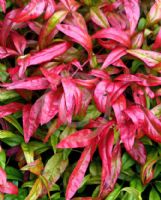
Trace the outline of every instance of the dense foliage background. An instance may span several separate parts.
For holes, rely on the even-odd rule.
[[[77,0],[0,0],[0,139],[0,199],[11,200],[34,200],[38,199],[45,200],[68,200],[72,199],[79,200],[148,200],[161,200],[161,97],[161,75],[161,0]]]

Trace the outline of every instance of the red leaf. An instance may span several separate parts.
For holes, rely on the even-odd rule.
[[[1,86],[6,87],[7,87],[8,90],[16,89],[20,89],[35,90],[41,90],[45,89],[49,87],[49,83],[46,78],[42,77],[29,77],[23,80],[19,80],[15,81],[12,83],[6,83]]]
[[[106,111],[106,105],[110,104],[109,103],[109,98],[107,94],[107,90],[106,92],[109,82],[110,81],[102,81],[98,83],[95,89],[94,94],[94,99],[97,107],[99,111],[105,113]]]
[[[118,47],[116,48],[109,53],[103,64],[101,68],[103,69],[107,67],[112,64],[118,60],[123,56],[127,54],[126,51],[126,49],[122,47]]]
[[[0,181],[0,192],[3,193],[14,194],[18,194],[18,190],[17,186],[16,186],[12,183],[11,182],[7,182],[7,179],[5,171],[0,167],[0,178],[1,176]]]
[[[55,72],[50,70],[49,72],[47,69],[43,68],[41,68],[41,70],[43,74],[46,78],[51,84],[51,88],[54,90],[56,90],[58,85],[59,85],[61,81],[61,77],[55,73]]]
[[[63,42],[59,44],[57,44],[49,48],[47,48],[39,52],[29,55],[28,55],[25,57],[20,58],[18,59],[18,63],[21,67],[19,72],[21,76],[23,74],[28,66],[33,65],[41,64],[41,63],[49,61],[56,57],[61,55],[62,54],[66,51],[67,51],[68,48],[70,48],[70,44],[67,42]]]
[[[7,180],[5,171],[0,167],[0,185],[2,185],[6,184]]]
[[[25,131],[25,141],[26,143],[29,142],[30,138],[35,132],[38,127],[39,123],[41,109],[42,103],[42,98],[39,98],[34,104],[34,106],[33,104],[30,110],[29,109],[29,107],[25,109],[28,109],[27,113],[26,114],[24,112],[22,113],[26,115],[24,117],[24,119],[28,118],[28,120],[26,120],[27,126],[24,126],[27,128],[23,131]]]
[[[161,18],[161,11],[160,0],[155,0],[155,2],[153,6],[151,8],[147,16],[148,22],[150,24],[157,23]]]
[[[11,34],[13,42],[16,48],[16,49],[19,53],[21,56],[23,54],[26,47],[26,42],[27,44],[25,37],[21,35],[16,32],[12,32]]]
[[[28,142],[28,132],[29,122],[29,118],[30,114],[31,106],[30,104],[26,104],[23,108],[23,116],[22,114],[23,118],[23,126],[24,138],[25,142]]]
[[[46,20],[52,16],[56,8],[56,4],[54,0],[47,0],[46,4],[47,4],[45,12],[44,19]]]
[[[98,133],[92,131],[89,129],[82,129],[84,130],[77,131],[74,133],[65,138],[66,139],[61,140],[61,141],[57,146],[57,148],[76,148],[85,147],[90,145],[94,138],[96,138],[96,134]]]
[[[15,24],[12,19],[16,17],[15,16],[19,13],[20,9],[15,9],[13,10],[8,13],[7,14],[5,17],[3,21],[3,25],[1,31],[1,36],[0,34],[1,39],[0,44],[1,42],[2,46],[6,47],[6,42],[11,30],[14,26]]]
[[[98,6],[94,6],[96,7],[91,7],[90,12],[91,20],[96,24],[102,28],[106,28],[109,27],[109,23],[106,16]]]
[[[59,109],[59,105],[61,93],[61,91],[57,91],[55,92],[51,91],[43,95],[43,102],[41,107],[40,124],[42,125],[47,123],[57,114]]]
[[[138,49],[132,49],[134,50],[130,49],[132,50],[127,50],[127,53],[131,54],[132,56],[136,57],[141,60],[149,67],[154,67],[161,62],[161,53],[153,51]]]
[[[110,174],[111,172],[112,156],[112,152],[114,139],[114,135],[113,130],[109,131],[109,130],[110,129],[106,130],[106,134],[105,137],[101,137],[101,139],[99,143],[99,152],[102,162],[102,169],[101,182],[101,186],[100,191],[102,191],[104,187],[104,182],[106,178],[106,176]]]
[[[3,12],[5,13],[6,11],[6,0],[0,0],[0,7],[1,7]]]
[[[144,131],[147,136],[156,142],[160,142],[161,144],[161,123],[159,119],[157,119],[155,115],[150,111],[146,109],[144,109],[145,117],[145,124],[143,128]]]
[[[131,36],[135,31],[140,15],[140,9],[138,0],[123,0],[124,7],[126,15],[127,15],[127,19],[129,20],[130,30]]]
[[[142,165],[145,164],[146,160],[146,150],[143,144],[143,143],[138,140],[135,140],[134,145],[133,144],[132,149],[127,149],[125,144],[125,146],[126,150],[134,160],[135,160],[140,164]]]
[[[102,29],[94,34],[92,37],[93,38],[102,38],[111,39],[118,42],[119,43],[126,47],[130,47],[131,45],[130,37],[129,36],[126,32],[119,29],[113,28],[105,28],[107,29]]]
[[[80,27],[72,25],[62,24],[58,24],[57,26],[58,30],[62,32],[66,35],[72,38],[72,40],[83,46],[87,51],[90,55],[91,54],[92,48],[92,42],[91,38],[88,34],[88,33],[81,29]]]
[[[115,28],[119,29],[124,30],[127,28],[127,20],[125,14],[121,13],[112,12],[108,12],[107,15],[108,20],[112,27]]]
[[[90,161],[96,148],[96,146],[94,142],[93,144],[85,148],[78,162],[71,175],[70,176],[67,187],[66,192],[66,200],[70,200],[74,195],[76,191],[77,191],[80,186],[86,171]]]
[[[24,111],[24,117],[26,118],[28,118],[28,120],[26,120],[27,126],[24,127],[26,127],[25,132],[26,137],[25,142],[28,142],[30,138],[35,132],[39,125],[40,124],[42,125],[50,121],[58,112],[60,98],[61,94],[59,91],[54,93],[52,91],[45,94],[38,99],[31,108],[29,112],[31,113],[25,114],[25,112]],[[26,117],[25,116],[26,115]]]
[[[63,78],[62,81],[62,83],[64,91],[64,96],[63,94],[62,99],[60,105],[59,115],[61,120],[60,121],[64,118],[66,120],[63,122],[68,121],[66,122],[71,123],[72,119],[72,115],[74,114],[78,114],[80,112],[82,99],[82,94],[79,88],[75,85],[74,81],[70,78]],[[61,111],[63,105],[63,108],[65,105],[64,111],[62,109]],[[66,114],[64,113],[62,113],[62,111],[64,112],[66,110]],[[60,117],[63,116],[63,115],[65,114],[65,116],[64,117]]]
[[[113,189],[114,187],[121,170],[121,148],[119,143],[117,143],[114,148],[112,152],[111,170],[110,174],[109,174],[106,169],[106,173],[104,177],[104,180],[102,180],[102,184],[99,196],[104,199]]]
[[[79,7],[80,5],[77,1],[73,0],[61,0],[61,1],[64,5],[69,11],[76,11]]]
[[[27,23],[30,29],[36,33],[38,35],[39,35],[42,28],[42,25],[40,23],[32,21],[31,21],[27,22]]]
[[[14,102],[1,106],[0,107],[0,118],[4,117],[11,114],[16,112],[22,109],[23,108],[23,104],[15,102]]]
[[[10,182],[6,182],[5,185],[0,185],[0,192],[2,193],[13,194],[17,195],[18,193],[18,187],[12,183]]]
[[[112,106],[114,110],[115,116],[117,120],[118,124],[122,123],[122,121],[124,118],[122,114],[122,113],[126,108],[127,107],[126,102],[126,98],[122,95],[120,95],[120,96],[115,102]]]
[[[56,26],[57,24],[62,22],[66,17],[68,13],[66,10],[60,10],[56,12],[49,18],[49,19],[45,25],[43,26],[39,35],[39,45],[41,49],[42,49],[50,45],[51,42],[52,44],[52,40],[54,36],[52,35],[55,35],[58,31],[56,30]]]
[[[152,46],[152,50],[155,50],[161,47],[161,27],[156,37],[155,41]]]
[[[132,41],[132,48],[135,49],[141,48],[143,44],[144,40],[144,33],[142,32],[138,32],[140,33],[137,33],[133,36]]]
[[[141,179],[143,184],[145,185],[151,181],[154,177],[154,166],[157,161],[158,161],[158,157],[157,152],[153,152],[152,150],[152,153],[147,156],[147,158],[146,163],[142,166],[141,171]]]
[[[45,0],[31,0],[26,6],[26,7],[21,10],[20,13],[18,13],[14,19],[13,20],[13,21],[18,23],[19,22],[24,22],[28,21],[32,19],[38,18],[44,11],[46,3]]]
[[[106,112],[110,106],[114,104],[115,102],[119,97],[125,90],[128,86],[128,83],[120,82],[100,81],[97,85],[94,92],[94,99],[96,103],[97,108],[102,112]]]
[[[1,47],[0,45],[0,59],[1,59],[5,58],[9,56],[14,56],[19,54],[14,50],[7,48]]]

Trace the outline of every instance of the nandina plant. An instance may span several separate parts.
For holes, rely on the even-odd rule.
[[[0,32],[0,122],[1,126],[0,135],[1,144],[0,161],[0,190],[2,199],[16,197],[28,200],[45,199],[61,199],[65,193],[65,199],[90,200],[117,199],[129,199],[129,195],[136,199],[147,198],[147,192],[150,199],[160,199],[159,192],[161,192],[159,183],[160,173],[155,166],[160,166],[161,120],[161,76],[161,30],[160,26],[161,14],[161,1],[135,0],[59,0],[29,0],[7,2],[4,0],[0,0],[1,11]],[[86,192],[86,187],[91,184],[98,186],[91,192]],[[155,186],[148,186],[152,178]],[[145,189],[151,187],[150,195]],[[125,177],[125,171],[129,178]],[[62,194],[60,188],[64,188]],[[8,196],[4,193],[13,194]]]

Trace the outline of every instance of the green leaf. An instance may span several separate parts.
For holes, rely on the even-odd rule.
[[[91,175],[94,176],[101,175],[101,166],[99,162],[92,162],[90,165],[89,170]]]
[[[50,139],[51,143],[54,153],[58,152],[57,151],[56,146],[58,144],[59,140],[60,131],[58,130],[54,132],[55,133],[51,135]]]
[[[89,105],[87,111],[86,115],[84,117],[83,115],[83,120],[82,120],[79,122],[77,127],[80,128],[84,126],[86,124],[88,124],[91,119],[95,119],[101,115],[101,114],[97,109],[95,106],[96,105]]]
[[[152,188],[149,195],[149,200],[160,200],[160,196],[157,191],[153,188]]]
[[[156,181],[155,184],[156,187],[159,192],[161,193],[161,181]]]
[[[19,123],[14,117],[15,116],[10,116],[12,115],[4,117],[3,117],[6,121],[13,125],[21,134],[23,134],[23,130],[21,125]]]
[[[135,164],[135,161],[126,153],[124,153],[122,157],[122,170],[124,171],[128,169]]]
[[[32,148],[27,144],[26,143],[22,143],[21,146],[25,156],[26,162],[29,163],[34,162],[34,152]]]
[[[23,183],[22,188],[32,188],[34,184],[34,180],[30,181],[28,181]]]
[[[4,142],[10,146],[12,146],[10,147],[16,146],[22,143],[23,142],[23,138],[17,134],[15,134],[7,130],[0,130],[0,140]]]
[[[23,181],[23,175],[20,170],[17,169],[13,167],[9,166],[8,165],[5,169],[7,176],[8,179],[12,180]]]
[[[1,166],[4,170],[5,169],[6,161],[6,155],[4,150],[2,149],[0,149],[0,168]]]
[[[58,153],[56,154],[50,158],[45,166],[44,170],[42,175],[45,177],[48,182],[49,190],[50,190],[55,183],[60,177],[62,173],[63,173],[66,168],[68,164],[68,160],[63,160],[63,153]]]
[[[50,148],[51,148],[49,144],[48,143],[44,143],[37,141],[32,141],[28,143],[29,148],[33,151],[36,153],[34,154],[38,154],[38,155],[46,151]]]
[[[41,193],[43,188],[43,184],[41,178],[37,178],[31,190],[30,191],[29,195],[24,199],[27,200],[37,200],[37,199]]]
[[[18,195],[16,195],[6,194],[4,200],[24,200],[27,195],[27,190],[25,189],[20,188],[19,191]]]
[[[134,188],[130,187],[126,187],[124,188],[120,191],[125,191],[129,193],[131,197],[133,197],[134,200],[142,200],[141,193],[137,190]]]
[[[4,102],[8,100],[12,100],[14,98],[19,97],[19,94],[12,90],[10,90],[0,89],[0,102]]]
[[[138,178],[133,178],[130,182],[130,187],[132,187],[136,189],[140,192],[143,192],[145,188],[144,186],[143,188],[143,186],[140,179]]]
[[[0,63],[0,81],[5,82],[6,81],[8,77],[7,68],[4,64]]]
[[[99,194],[100,189],[100,185],[98,185],[94,190],[92,194],[92,197],[97,197]]]
[[[60,192],[58,192],[56,193],[51,196],[51,200],[59,200],[60,198]]]
[[[121,190],[121,186],[117,185],[116,185],[113,191],[109,194],[105,200],[113,200],[117,199],[117,198],[119,195]]]
[[[89,174],[84,177],[80,187],[78,191],[78,193],[82,193],[84,190],[90,178],[90,174]]]

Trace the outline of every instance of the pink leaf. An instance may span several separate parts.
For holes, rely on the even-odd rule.
[[[0,185],[2,185],[6,184],[7,180],[6,174],[4,170],[0,167]]]
[[[72,40],[83,46],[87,51],[90,55],[91,54],[92,48],[92,42],[91,38],[88,34],[88,33],[83,30],[79,27],[72,25],[62,24],[58,24],[57,26],[58,30],[62,32],[66,35],[72,38]]]
[[[23,123],[28,123],[23,127],[25,127],[24,132],[25,130],[24,136],[25,134],[25,141],[26,143],[29,142],[31,136],[33,136],[33,135],[37,129],[39,125],[40,116],[42,103],[42,98],[39,98],[34,104],[33,106],[32,104],[31,110],[29,106],[24,108],[23,117],[23,119],[27,121]],[[24,112],[26,111],[27,113]],[[28,117],[28,121],[27,119]]]
[[[94,144],[91,145],[85,148],[78,162],[71,175],[70,176],[67,187],[66,192],[66,200],[70,200],[74,195],[76,191],[77,191],[80,186],[86,171],[90,161],[96,148],[96,145]]]
[[[159,0],[155,0],[155,2],[153,6],[151,8],[147,16],[148,22],[150,24],[157,23],[161,18],[161,6],[160,5],[161,1]]]
[[[105,182],[107,174],[109,175],[111,172],[112,157],[112,153],[114,138],[114,134],[112,130],[110,132],[108,129],[108,133],[106,130],[106,134],[105,137],[101,137],[101,139],[99,143],[99,153],[101,157],[102,163],[102,169],[101,182],[101,186],[100,190],[101,192],[104,188],[104,183],[105,185],[104,180]]]
[[[23,54],[26,47],[27,42],[26,41],[25,37],[21,35],[16,32],[12,32],[11,34],[13,42],[16,48],[16,49],[19,53],[21,56]]]
[[[108,97],[106,89],[109,83],[109,81],[102,81],[98,83],[95,89],[94,94],[94,99],[97,107],[100,112],[104,112],[105,114],[106,110],[106,106],[109,102],[109,97]]]
[[[61,1],[64,5],[66,8],[67,9],[70,11],[76,11],[79,7],[80,5],[77,1],[73,0],[61,0]]]
[[[127,50],[127,53],[131,54],[132,56],[136,57],[141,60],[149,67],[154,67],[161,62],[161,53],[147,50],[137,49],[129,49],[131,50]]]
[[[6,0],[0,0],[0,7],[1,7],[3,12],[5,13],[6,11]]]
[[[56,92],[51,91],[43,95],[43,102],[41,107],[40,124],[42,125],[47,123],[57,114],[59,109],[59,105],[61,93],[60,91],[56,91]]]
[[[146,160],[146,150],[143,144],[143,143],[138,140],[135,140],[134,144],[132,148],[133,149],[127,149],[126,147],[126,150],[134,160],[135,160],[140,164],[142,165],[145,164]]]
[[[135,31],[140,15],[140,9],[138,0],[123,0],[124,7],[127,18],[129,20],[130,30],[131,36]]]
[[[118,42],[119,43],[126,47],[130,47],[131,45],[130,37],[129,36],[126,32],[119,29],[113,28],[105,28],[107,29],[103,29],[95,33],[92,37],[93,38],[102,38],[111,39]]]
[[[142,32],[138,32],[140,33],[137,33],[133,36],[132,41],[132,48],[135,49],[141,48],[143,44],[144,40],[144,33]]]
[[[91,143],[96,136],[96,133],[91,131],[90,129],[82,129],[84,130],[77,131],[74,133],[65,138],[66,139],[61,140],[61,141],[57,146],[57,148],[76,148],[85,147],[91,144]]]
[[[152,50],[155,50],[161,47],[161,27],[156,37],[155,41],[152,46]]]
[[[12,56],[18,55],[18,53],[14,50],[7,48],[1,47],[0,45],[0,59],[3,59],[7,57]]]
[[[18,187],[12,183],[10,182],[6,182],[5,185],[0,185],[0,192],[2,193],[13,194],[17,195],[18,193]]]
[[[145,117],[145,124],[143,128],[144,131],[147,136],[156,142],[160,142],[161,144],[161,123],[159,119],[157,119],[155,115],[150,111],[146,109],[144,109]]]
[[[23,116],[22,114],[23,118],[23,126],[24,138],[25,142],[28,142],[28,132],[29,122],[29,118],[30,114],[31,106],[30,104],[26,104],[23,108]]]
[[[43,12],[45,8],[46,3],[45,0],[31,0],[26,6],[26,7],[21,10],[20,13],[18,13],[14,19],[13,20],[13,21],[18,23],[19,22],[24,22],[29,21],[29,20],[38,18]]]
[[[103,64],[101,68],[103,69],[107,67],[112,64],[118,60],[123,56],[127,54],[126,51],[126,49],[122,47],[118,47],[116,48],[109,53]]]
[[[33,65],[41,64],[41,63],[49,61],[56,57],[61,55],[62,54],[70,48],[70,44],[67,42],[62,42],[62,43],[54,45],[54,46],[47,48],[39,52],[29,55],[26,56],[18,59],[18,63],[21,67],[19,72],[21,76],[23,74],[28,66]]]
[[[20,89],[35,90],[41,90],[45,89],[49,87],[49,83],[46,78],[42,77],[29,77],[23,80],[19,80],[15,81],[12,83],[5,83],[1,86],[6,87],[7,87],[8,90],[16,89]]]
[[[7,182],[6,172],[0,167],[0,192],[3,193],[14,194],[18,194],[18,190],[17,186],[10,182]]]
[[[22,109],[23,108],[23,104],[15,102],[10,103],[5,105],[0,106],[0,118],[1,118],[16,112]]]
[[[62,85],[63,85],[65,102],[67,119],[68,123],[71,123],[72,118],[72,114],[78,114],[80,112],[82,99],[82,94],[80,90],[75,84],[71,78],[63,78],[62,81]]]
[[[112,152],[111,170],[110,174],[106,169],[106,174],[104,176],[104,180],[102,180],[102,184],[99,196],[103,199],[112,191],[114,187],[121,170],[121,148],[119,143],[117,143],[114,148]]]
[[[56,8],[56,4],[54,0],[47,0],[47,3],[45,4],[47,4],[45,12],[44,19],[46,20],[52,16]]]
[[[91,7],[90,12],[91,20],[96,24],[102,28],[106,28],[109,27],[109,24],[106,16],[99,7],[95,6],[96,7]]]

